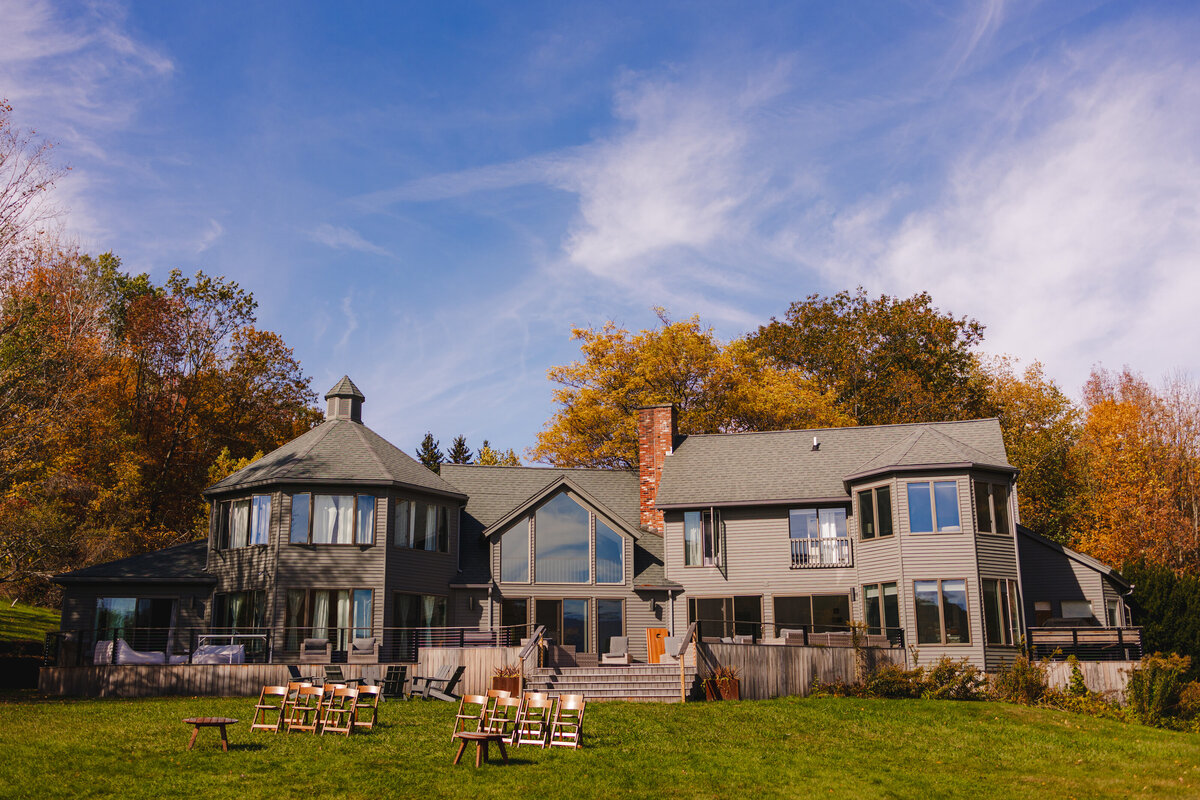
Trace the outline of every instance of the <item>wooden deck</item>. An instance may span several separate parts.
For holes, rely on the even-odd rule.
[[[99,697],[196,696],[257,696],[263,685],[283,685],[289,680],[288,665],[244,665],[109,665],[78,667],[43,667],[39,672],[38,691],[46,695]],[[343,675],[348,678],[362,678],[364,666],[342,664]],[[321,665],[300,665],[304,674],[322,672]],[[387,665],[366,665],[367,671],[382,674]]]

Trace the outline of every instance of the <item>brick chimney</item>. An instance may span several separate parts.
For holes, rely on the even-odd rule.
[[[677,430],[677,411],[673,404],[642,407],[638,414],[640,512],[640,524],[644,528],[661,534],[665,532],[664,514],[654,508],[665,458],[672,453]]]

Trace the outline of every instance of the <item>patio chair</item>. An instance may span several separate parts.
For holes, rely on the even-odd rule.
[[[325,692],[323,687],[317,686],[301,686],[298,690],[296,699],[292,706],[286,723],[289,732],[295,730],[315,733],[319,725]]]
[[[735,644],[754,644],[754,637],[751,635],[735,635],[731,641]]]
[[[360,728],[373,729],[378,720],[378,704],[380,700],[381,692],[381,686],[366,686],[359,689],[358,696],[353,717],[355,726]]]
[[[448,680],[454,669],[451,665],[442,665],[433,676],[412,676],[411,683],[408,694],[409,697],[417,697],[428,698],[428,691],[434,682],[444,682]]]
[[[467,732],[480,732],[484,731],[489,699],[486,695],[465,694],[461,699],[455,716],[451,739],[451,742],[460,731]]]
[[[675,654],[679,647],[684,637],[673,636],[664,638],[664,652],[660,655],[659,664],[679,664],[679,660]]]
[[[543,693],[529,693],[526,698],[519,712],[513,735],[513,743],[515,747],[523,744],[536,744],[544,749],[552,720],[554,701],[550,699]],[[531,698],[529,694],[537,694],[542,696]]]
[[[302,675],[298,666],[294,665],[288,665],[289,678],[289,682],[305,682],[312,683],[320,679],[319,676],[307,675]]]
[[[459,666],[454,668],[453,673],[445,684],[444,688],[439,688],[435,682],[428,685],[426,697],[442,700],[448,702],[452,702],[458,698],[454,691],[466,670],[466,666]]]
[[[332,659],[332,644],[326,639],[308,638],[303,640],[301,646],[299,660],[301,664],[328,664]]]
[[[385,674],[382,687],[382,694],[384,698],[389,698],[406,697],[404,690],[407,679],[407,665],[389,665]]]
[[[629,642],[628,637],[612,637],[610,641],[608,653],[602,654],[601,659],[601,665],[629,665],[631,661],[629,650]]]
[[[356,688],[337,688],[324,705],[321,722],[321,735],[328,733],[341,733],[348,736],[355,726],[354,721],[356,703],[360,692]]]
[[[373,637],[353,639],[347,654],[347,664],[374,664],[379,662],[379,641]]]
[[[583,720],[586,704],[582,695],[576,694],[568,694],[559,696],[557,707],[550,728],[548,742],[549,746],[564,746],[578,749],[581,743]]]
[[[264,686],[254,707],[255,711],[250,730],[268,730],[275,733],[280,732],[284,719],[284,715],[289,693],[288,686]]]
[[[523,702],[520,697],[497,697],[492,708],[485,722],[484,732],[501,734],[506,740],[510,739],[517,722],[518,714]]]

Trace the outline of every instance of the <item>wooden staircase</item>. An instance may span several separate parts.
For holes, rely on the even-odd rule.
[[[657,665],[636,664],[628,666],[586,666],[539,668],[526,675],[525,687],[526,691],[545,691],[553,695],[566,694],[582,694],[587,701],[620,700],[651,702],[680,702],[681,677],[679,665]],[[689,665],[684,668],[684,682],[689,699],[695,696],[698,683],[695,668]]]

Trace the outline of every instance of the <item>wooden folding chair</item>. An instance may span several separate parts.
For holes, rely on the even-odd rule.
[[[301,686],[298,690],[296,699],[291,708],[287,724],[289,732],[293,730],[306,731],[315,733],[320,723],[325,691],[323,687],[317,686]]]
[[[357,701],[355,705],[354,720],[355,727],[373,729],[378,720],[378,706],[382,690],[380,686],[366,686],[359,689]]]
[[[580,745],[586,703],[582,695],[575,694],[559,695],[557,707],[549,730],[549,746],[565,746],[578,749]]]
[[[516,726],[518,713],[522,705],[522,699],[514,697],[500,697],[495,700],[493,708],[485,723],[485,732],[501,734],[506,739],[511,739],[511,735]]]
[[[467,694],[462,697],[456,714],[451,738],[452,742],[459,731],[481,732],[484,728],[489,699],[484,695],[475,695]],[[477,708],[471,709],[467,706],[476,706]],[[473,727],[468,727],[473,723]]]
[[[287,718],[289,717],[291,708],[295,705],[299,689],[302,687],[313,685],[308,681],[290,681],[287,685],[287,694],[283,704],[284,708],[284,725],[287,725]]]
[[[528,693],[519,713],[513,736],[514,747],[523,744],[536,744],[545,748],[554,707],[554,701],[546,697],[545,693]],[[531,697],[531,695],[540,695],[541,697]]]
[[[328,733],[341,733],[348,736],[354,727],[354,720],[357,700],[360,690],[344,687],[335,690],[332,696],[328,698],[324,706],[321,723],[321,735]]]
[[[282,727],[289,691],[288,686],[264,686],[256,703],[254,716],[252,720],[251,730],[267,730],[277,733]],[[274,721],[269,719],[274,714]]]
[[[511,692],[507,690],[497,689],[489,689],[486,694],[488,701],[483,717],[486,729],[489,717],[495,708],[497,699],[506,698],[511,697]]]

